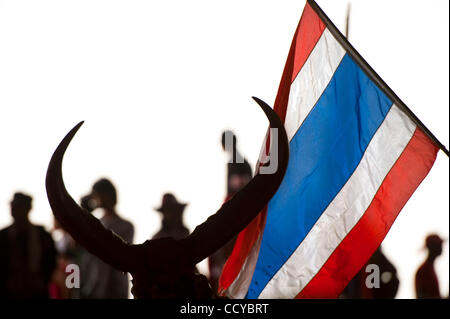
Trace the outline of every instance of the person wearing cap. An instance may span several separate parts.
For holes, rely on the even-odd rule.
[[[173,238],[177,240],[185,238],[189,235],[189,231],[183,223],[183,213],[187,204],[185,203],[180,203],[173,194],[169,193],[163,194],[161,206],[154,209],[162,214],[162,218],[161,227],[159,231],[151,239],[157,239],[162,238],[169,237]]]
[[[437,257],[442,254],[442,245],[443,241],[437,234],[432,234],[427,236],[425,241],[425,245],[428,251],[428,256],[424,263],[421,265],[416,273],[415,279],[415,283],[416,297],[419,299],[437,299],[441,298],[439,289],[439,285],[437,276],[434,267],[434,263]]]
[[[115,269],[98,258],[85,251],[81,257],[81,263],[80,268],[81,278],[80,297],[84,299],[127,299],[129,294],[129,280],[127,275]],[[94,211],[91,213],[102,213],[103,215],[100,220],[104,227],[111,230],[125,241],[129,243],[133,243],[134,231],[134,226],[128,221],[122,218],[116,211],[117,197],[117,192],[115,187],[110,180],[103,178],[93,184],[90,196]]]
[[[30,212],[32,208],[32,197],[24,193],[16,192],[10,204],[13,222],[10,226],[0,230],[0,298],[26,299],[43,298],[49,298],[49,285],[51,277],[56,265],[56,251],[53,239],[49,233],[41,226],[35,225],[30,222],[28,218]]]

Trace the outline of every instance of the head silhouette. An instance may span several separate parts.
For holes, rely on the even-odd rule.
[[[28,222],[28,215],[32,207],[32,197],[28,195],[23,193],[18,192],[16,193],[15,193],[11,202],[10,203],[11,210],[11,214],[13,218],[16,223],[23,223]]]
[[[233,153],[235,150],[237,146],[237,138],[235,134],[230,130],[227,130],[222,133],[221,142],[223,150],[229,153]]]
[[[96,202],[98,207],[113,210],[117,202],[117,193],[115,188],[111,181],[105,178],[102,178],[95,183],[92,188],[92,197]]]
[[[182,221],[182,217],[184,210],[187,205],[186,203],[180,203],[172,193],[167,193],[163,195],[161,206],[155,209],[155,210],[160,212],[163,216],[166,223],[173,224],[179,223]]]
[[[443,240],[436,234],[431,234],[426,237],[425,244],[429,252],[429,256],[432,258],[435,258],[442,254],[442,246]]]

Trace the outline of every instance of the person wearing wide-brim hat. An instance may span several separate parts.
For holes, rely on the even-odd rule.
[[[162,198],[162,202],[160,206],[154,209],[162,214],[162,223],[161,228],[151,239],[155,239],[167,237],[171,237],[175,239],[183,239],[189,235],[189,231],[183,223],[183,213],[188,203],[182,203],[177,200],[175,196],[171,193],[165,193]]]

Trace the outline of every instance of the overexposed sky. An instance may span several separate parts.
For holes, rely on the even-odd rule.
[[[159,206],[163,192],[172,191],[182,201],[189,202],[184,219],[191,230],[219,208],[225,193],[225,157],[220,146],[220,135],[223,129],[231,127],[238,135],[239,146],[252,165],[256,162],[267,125],[265,117],[250,97],[257,96],[273,105],[293,35],[306,1],[208,1],[204,0],[151,2],[145,1],[62,1],[0,0],[0,228],[10,223],[9,202],[14,192],[20,190],[34,195],[33,221],[51,228],[52,218],[44,187],[45,175],[50,156],[63,136],[80,120],[86,120],[66,154],[63,170],[67,188],[77,201],[99,177],[106,176],[114,182],[119,192],[118,212],[136,226],[135,242],[142,242],[158,230],[160,219],[153,207]],[[402,0],[353,0],[351,4],[350,41],[373,68],[447,148],[449,144],[449,2],[445,0],[422,1]],[[401,282],[398,297],[413,298],[413,273],[425,257],[422,249],[424,237],[430,232],[437,232],[445,238],[449,238],[449,159],[440,151],[433,169],[409,201],[394,224],[383,245],[385,252],[398,269]],[[344,30],[348,0],[317,0],[319,4],[340,30]],[[437,265],[443,294],[448,295],[448,241]]]

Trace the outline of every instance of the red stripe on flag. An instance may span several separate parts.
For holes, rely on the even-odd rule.
[[[331,255],[319,272],[295,298],[337,298],[350,281],[364,265],[382,242],[400,211],[430,170],[436,158],[438,149],[422,131],[417,128],[407,146],[389,172],[364,215]]]
[[[290,81],[293,82],[295,78],[303,66],[322,34],[326,27],[322,20],[321,20],[317,14],[311,7],[308,2],[306,4],[302,16],[299,23],[298,30],[293,42],[295,45],[295,56],[292,76]]]
[[[283,122],[284,121],[290,92],[290,86],[301,69],[324,31],[326,26],[309,4],[307,2],[303,12],[292,42],[281,80],[274,106],[274,109],[278,114]]]

